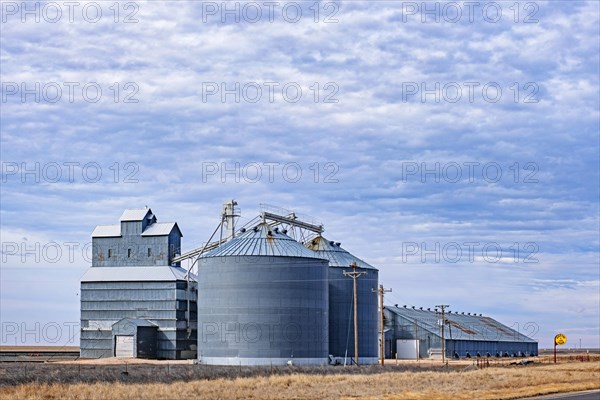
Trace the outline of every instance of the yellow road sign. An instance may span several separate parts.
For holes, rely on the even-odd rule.
[[[556,335],[554,339],[556,345],[562,345],[566,344],[567,340],[567,338],[564,334],[560,333]]]

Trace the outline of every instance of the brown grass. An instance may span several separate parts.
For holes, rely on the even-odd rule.
[[[436,372],[431,371],[415,372],[382,372],[378,374],[359,374],[315,375],[299,373],[290,375],[256,376],[232,379],[196,380],[187,382],[139,384],[122,383],[66,384],[42,384],[32,383],[0,388],[0,399],[105,399],[110,398],[133,399],[141,398],[150,399],[194,398],[211,399],[322,399],[326,398],[367,399],[415,399],[422,400],[449,399],[509,399],[544,394],[593,389],[600,389],[600,364],[596,362],[542,365],[518,366],[477,370],[472,367],[462,371]]]

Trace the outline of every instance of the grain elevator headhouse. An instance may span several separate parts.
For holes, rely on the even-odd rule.
[[[196,354],[196,310],[197,288],[196,277],[181,267],[174,259],[180,252],[182,234],[176,222],[160,223],[150,208],[124,210],[117,225],[97,225],[92,234],[92,265],[81,279],[81,358],[124,357],[163,358],[168,359],[195,358]]]

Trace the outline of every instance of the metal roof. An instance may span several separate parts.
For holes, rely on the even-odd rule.
[[[447,326],[446,331],[446,339],[485,341],[505,341],[534,342],[536,341],[511,328],[487,316],[461,314],[455,313],[446,313],[445,318]],[[431,332],[436,335],[441,335],[440,325],[441,315],[434,311],[423,310],[410,308],[385,306],[385,309],[390,311],[416,324],[421,328]]]
[[[130,281],[164,281],[187,280],[186,276],[187,270],[181,267],[163,266],[136,266],[134,267],[92,267],[88,269],[81,279],[81,282],[107,282]],[[196,276],[190,273],[190,280],[196,281]]]
[[[152,327],[158,328],[158,325],[149,321],[145,319],[123,318],[113,324],[113,326],[126,322],[129,325],[139,326]]]
[[[336,243],[332,241],[327,241],[323,236],[319,235],[305,243],[306,247],[315,252],[318,256],[329,260],[329,265],[335,267],[348,267],[355,262],[360,268],[377,270],[376,268],[350,253],[346,250],[342,248],[340,242]]]
[[[150,225],[142,232],[141,236],[164,236],[169,235],[175,227],[179,232],[180,236],[183,236],[176,222],[166,222],[164,223],[154,223]],[[121,228],[120,224],[118,225],[97,225],[93,232],[91,236],[96,238],[101,237],[121,237]]]
[[[181,235],[181,231],[175,222],[167,222],[165,223],[154,223],[150,225],[142,232],[141,236],[160,236],[169,235],[174,228],[178,228],[177,229]]]
[[[272,228],[264,222],[259,224],[255,227],[247,230],[214,250],[204,254],[201,258],[229,256],[272,256],[297,257],[319,259],[324,259],[295,240],[278,228]]]
[[[152,212],[151,209],[147,208],[142,208],[144,209],[126,209],[121,216],[120,219],[121,222],[128,221],[140,221],[144,219],[149,212],[152,216]]]
[[[93,232],[91,236],[94,237],[120,237],[121,235],[121,229],[120,225],[97,225]]]

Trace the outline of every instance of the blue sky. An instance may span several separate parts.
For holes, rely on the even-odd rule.
[[[208,238],[218,222],[222,202],[233,197],[242,206],[242,224],[256,215],[260,203],[274,204],[313,216],[325,223],[325,235],[380,269],[381,283],[393,289],[388,302],[428,307],[445,302],[452,310],[482,313],[528,333],[548,348],[555,333],[565,332],[571,345],[600,347],[599,192],[599,3],[594,1],[485,2],[471,11],[464,2],[427,4],[434,14],[423,13],[421,2],[281,2],[271,10],[261,2],[229,3],[234,13],[225,14],[220,1],[120,2],[117,15],[113,2],[83,2],[70,13],[65,3],[27,3],[28,14],[19,2],[2,2],[1,44],[1,211],[2,255],[0,305],[3,343],[69,342],[68,324],[79,320],[79,278],[90,265],[82,254],[95,225],[116,223],[123,209],[150,206],[160,221],[177,221],[183,232],[183,250],[193,249]]]

